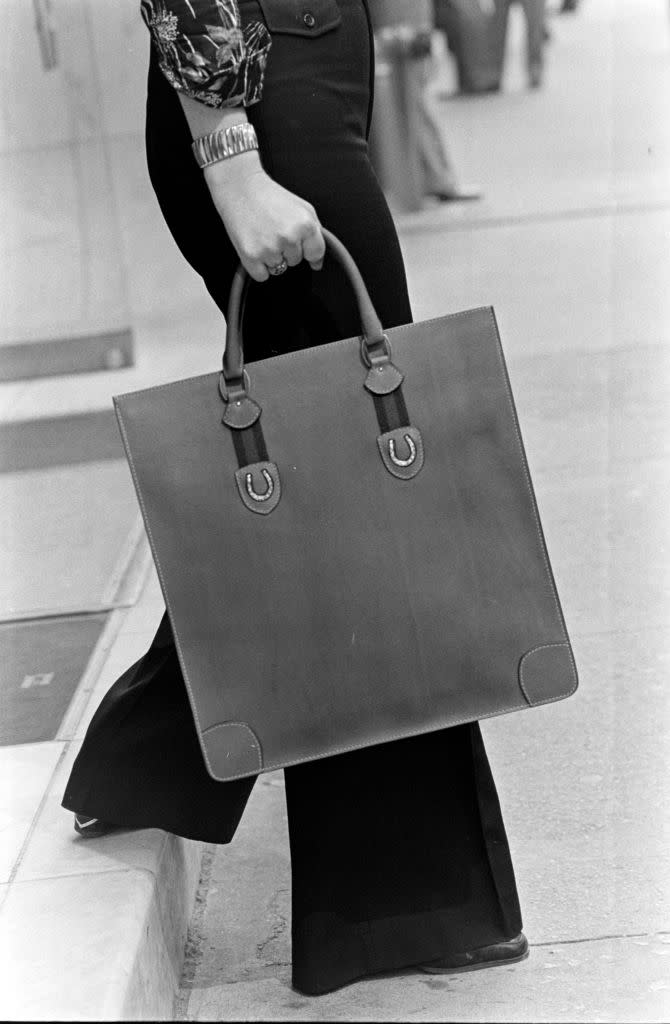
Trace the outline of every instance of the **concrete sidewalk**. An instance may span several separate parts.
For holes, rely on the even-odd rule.
[[[670,345],[670,47],[667,3],[649,0],[627,5],[589,0],[575,17],[553,18],[545,89],[532,95],[521,88],[519,20],[514,21],[507,88],[499,95],[441,102],[440,117],[463,179],[481,181],[487,197],[479,204],[431,208],[399,220],[417,320],[491,302],[496,308],[547,540],[582,680],[577,695],[564,703],[483,723],[515,862],[531,958],[518,966],[445,978],[407,972],[366,981],[321,998],[304,998],[290,988],[290,873],[282,775],[260,779],[234,842],[208,859],[178,1006],[178,1017],[189,1020],[560,1021],[666,1021],[670,1015],[670,788],[664,766],[670,752],[667,679],[670,612]]]
[[[101,1020],[170,1019],[183,961],[186,935],[200,873],[203,846],[156,830],[120,832],[96,841],[85,841],[74,834],[71,816],[60,805],[67,778],[92,713],[115,678],[146,650],[163,611],[158,583],[152,568],[135,608],[113,611],[55,741],[1,748],[0,812],[3,825],[0,896],[0,957],[5,973],[0,993],[0,1017],[4,1020]]]

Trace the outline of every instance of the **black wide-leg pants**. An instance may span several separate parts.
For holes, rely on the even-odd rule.
[[[318,995],[369,974],[403,967],[510,938],[522,929],[513,870],[498,800],[478,725],[474,723],[289,768],[285,772],[292,870],[293,982],[303,992]],[[247,111],[258,132],[264,167],[280,183],[313,203],[323,224],[341,238],[357,262],[385,327],[412,320],[399,242],[386,203],[368,160],[367,147],[373,68],[369,23],[362,0],[338,0],[342,18],[339,27],[315,39],[283,33],[274,35],[262,101]],[[204,766],[169,623],[165,616],[149,651],[112,686],[93,718],[64,794],[64,807],[127,827],[157,827],[190,838],[225,844],[232,839],[256,779],[215,783]],[[177,97],[151,58],[147,110],[147,151],[151,179],[166,221],[176,241],[224,313],[237,258],[190,151],[190,135]],[[357,311],[340,268],[327,257],[323,270],[314,274],[306,264],[250,289],[244,330],[247,360],[358,334]],[[243,20],[263,17],[257,0],[240,0]]]

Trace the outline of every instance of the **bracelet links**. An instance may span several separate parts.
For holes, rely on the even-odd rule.
[[[244,122],[199,137],[194,140],[191,147],[198,165],[202,169],[214,163],[241,153],[259,149],[258,141],[254,127],[250,123]]]

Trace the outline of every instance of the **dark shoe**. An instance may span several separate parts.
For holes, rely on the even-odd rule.
[[[431,191],[427,194],[443,202],[468,201],[482,198],[482,193],[478,186],[470,185],[462,185],[447,189]]]
[[[527,940],[523,933],[508,941],[486,946],[461,954],[456,954],[418,966],[423,972],[438,974],[443,973],[448,974],[474,970],[514,963],[524,960],[529,954],[529,948]]]
[[[74,814],[74,828],[77,833],[85,838],[97,838],[108,834],[116,830],[119,826],[102,821],[99,819],[79,814]]]

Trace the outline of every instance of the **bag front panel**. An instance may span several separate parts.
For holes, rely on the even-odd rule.
[[[263,409],[261,420],[270,459],[280,468],[281,500],[269,516],[253,515],[241,501],[233,478],[237,465],[231,437],[220,422],[223,409],[215,374],[122,398],[119,408],[187,682],[212,774],[225,779],[236,773],[226,754],[231,733],[216,729],[224,723],[242,723],[257,739],[258,771],[528,706],[519,678],[520,661],[529,650],[567,643],[539,526],[493,318],[487,309],[388,331],[395,365],[405,374],[403,389],[411,423],[421,431],[426,464],[412,480],[397,479],[386,470],[377,448],[378,425],[356,338],[250,365],[251,393]],[[574,681],[559,674],[551,700],[566,695]]]

